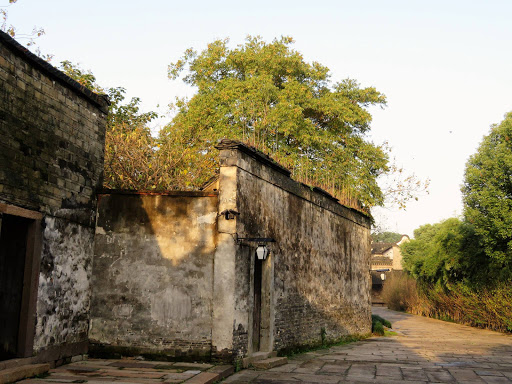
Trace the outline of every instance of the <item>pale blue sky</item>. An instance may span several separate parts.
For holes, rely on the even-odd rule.
[[[10,8],[10,20],[21,32],[31,30],[34,24],[45,28],[47,34],[37,42],[43,52],[55,54],[54,63],[67,59],[92,70],[102,85],[126,87],[130,96],[140,96],[147,110],[161,104],[160,111],[177,96],[190,95],[194,91],[180,82],[166,79],[167,65],[179,58],[185,49],[193,47],[199,50],[214,39],[229,37],[234,45],[241,43],[246,35],[262,35],[267,41],[285,34],[296,39],[295,47],[309,61],[317,61],[331,68],[333,80],[352,77],[365,86],[374,86],[388,97],[388,108],[373,110],[372,137],[375,142],[389,141],[398,162],[421,178],[431,178],[430,194],[409,205],[406,211],[380,210],[374,214],[388,229],[410,234],[421,224],[431,223],[462,213],[459,187],[463,180],[464,165],[492,124],[501,121],[505,113],[512,110],[512,22],[512,1],[316,1],[263,1],[253,2],[229,1],[156,1],[147,2],[98,0],[78,1],[46,0],[18,0],[17,4]]]

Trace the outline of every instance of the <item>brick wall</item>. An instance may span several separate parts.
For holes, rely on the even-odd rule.
[[[11,205],[42,213],[43,217],[41,225],[42,247],[37,304],[37,322],[34,339],[34,351],[38,352],[60,346],[83,342],[87,339],[91,267],[96,209],[95,192],[102,182],[105,132],[108,100],[87,90],[47,63],[33,55],[5,34],[0,32],[0,203]]]
[[[0,47],[0,149],[0,191],[2,199],[26,208],[73,220],[92,227],[94,222],[95,202],[94,196],[95,188],[101,185],[106,117],[106,105],[100,106],[40,67],[3,41]],[[96,101],[101,102],[99,96]]]

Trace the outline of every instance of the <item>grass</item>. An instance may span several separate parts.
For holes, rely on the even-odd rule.
[[[372,323],[372,333],[375,335],[384,336],[385,331],[384,328],[383,324],[379,321],[374,321],[376,322]]]
[[[385,327],[388,328],[392,328],[392,323],[378,315],[372,315],[372,332],[374,335],[383,336],[391,335],[390,333],[396,334],[395,332],[391,332],[386,330]],[[387,332],[388,334],[385,333]]]
[[[388,328],[392,328],[392,323],[378,315],[372,315],[372,325],[377,322],[379,322],[384,326]]]

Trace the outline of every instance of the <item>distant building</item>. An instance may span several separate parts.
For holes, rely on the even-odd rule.
[[[405,242],[409,242],[410,240],[409,236],[403,235],[399,242],[393,243],[371,243],[371,270],[374,271],[385,269],[392,270],[402,270],[402,256],[400,250],[400,245]]]
[[[393,243],[385,243],[379,242],[371,244],[371,267],[372,289],[372,302],[375,304],[381,303],[380,294],[384,281],[389,274],[394,271],[402,271],[402,257],[400,249],[400,245],[411,240],[408,235],[402,235],[400,241]]]

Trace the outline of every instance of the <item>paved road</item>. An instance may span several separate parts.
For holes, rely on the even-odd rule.
[[[374,312],[391,321],[400,335],[387,338],[375,338],[326,350],[307,353],[290,359],[289,364],[266,371],[244,370],[228,378],[224,383],[280,384],[317,383],[490,383],[512,383],[512,336],[422,317],[391,311],[384,308],[373,308]]]

